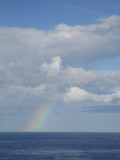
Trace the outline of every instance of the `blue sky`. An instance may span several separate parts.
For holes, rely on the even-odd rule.
[[[43,107],[46,108],[51,101],[54,106],[52,113],[46,118],[46,122],[42,129],[39,125],[36,131],[57,131],[102,132],[120,132],[119,121],[120,123],[120,45],[119,47],[120,41],[120,0],[65,0],[20,0],[1,0],[0,3],[0,131],[25,131],[28,126],[33,120],[36,111]]]
[[[1,24],[2,26],[21,27],[32,27],[42,29],[48,29],[48,30],[58,24],[64,23],[70,25],[77,25],[81,24],[82,25],[94,23],[97,19],[101,17],[105,17],[109,16],[113,14],[117,14],[118,15],[120,11],[119,7],[120,3],[119,0],[94,0],[90,1],[86,0],[60,0],[62,1],[56,0],[20,0],[22,1],[14,0],[10,0],[12,1],[6,0],[1,0],[0,4],[0,13],[1,17],[0,18]]]

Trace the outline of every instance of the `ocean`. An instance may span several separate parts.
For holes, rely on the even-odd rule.
[[[49,132],[51,133],[43,132],[30,132],[22,133],[18,132],[14,133],[10,132],[11,133],[5,133],[1,132],[0,135],[0,160],[120,160],[120,133],[68,133],[55,133]]]

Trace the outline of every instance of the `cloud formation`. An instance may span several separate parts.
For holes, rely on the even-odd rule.
[[[113,104],[119,104],[120,102],[120,90],[119,86],[120,82],[120,72],[111,71],[97,72],[91,70],[87,71],[86,70],[82,68],[78,68],[67,66],[69,67],[65,68],[62,65],[62,60],[58,55],[57,57],[53,57],[50,62],[44,62],[44,63],[40,65],[40,70],[36,70],[36,72],[30,73],[32,72],[27,73],[27,74],[23,72],[22,73],[14,71],[9,66],[0,68],[0,88],[1,86],[0,95],[0,99],[1,105],[13,105],[18,104],[22,105],[24,103],[28,103],[32,104],[32,101],[38,103],[43,101],[47,101],[49,100],[51,95],[60,95],[60,100],[66,103],[67,102],[85,102],[90,101],[94,103]]]
[[[84,26],[82,25],[71,26],[64,24],[60,24],[56,26],[53,30],[46,31],[29,28],[18,28],[0,27],[0,45],[1,43],[0,50],[1,58],[0,60],[1,64],[15,62],[21,64],[21,67],[31,68],[38,67],[38,65],[51,58],[59,55],[64,61],[66,63],[70,65],[76,63],[78,64],[87,62],[92,63],[101,59],[119,56],[120,45],[120,16],[114,15],[107,18],[101,19],[100,18],[99,23]]]
[[[61,61],[62,61],[60,57],[58,55],[57,57],[53,57],[52,60],[52,62],[48,64],[47,63],[43,63],[40,68],[40,69],[43,73],[47,73],[49,75],[54,75],[60,72],[61,68]]]
[[[69,102],[85,101],[89,101],[98,102],[107,103],[120,104],[120,91],[117,92],[112,94],[100,95],[95,93],[91,93],[87,91],[86,91],[83,89],[76,87],[71,87],[67,93],[65,93],[64,97],[64,101]]]
[[[80,25],[75,26],[71,26],[64,24],[60,24],[54,27],[54,29],[46,31],[30,28],[20,28],[0,27],[0,70],[0,100],[1,106],[11,106],[16,105],[20,106],[27,103],[28,106],[32,104],[36,105],[36,104],[44,101],[45,102],[49,100],[51,95],[59,95],[60,99],[62,103],[71,102],[84,102],[91,101],[92,103],[113,104],[120,104],[120,71],[108,71],[98,72],[94,70],[87,70],[81,67],[81,64],[92,63],[95,61],[99,61],[102,59],[108,59],[111,57],[120,57],[120,16],[113,15],[107,18],[101,19],[95,24],[88,25],[84,26]]]

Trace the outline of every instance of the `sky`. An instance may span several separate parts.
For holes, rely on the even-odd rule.
[[[120,62],[120,0],[114,0],[44,0],[1,0],[0,3],[0,132],[23,132],[21,131],[46,132],[120,132]]]

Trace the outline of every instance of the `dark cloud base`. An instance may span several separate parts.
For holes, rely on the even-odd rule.
[[[84,109],[83,108],[83,112],[90,112],[103,113],[120,113],[120,105],[100,105],[98,106],[90,106]]]

